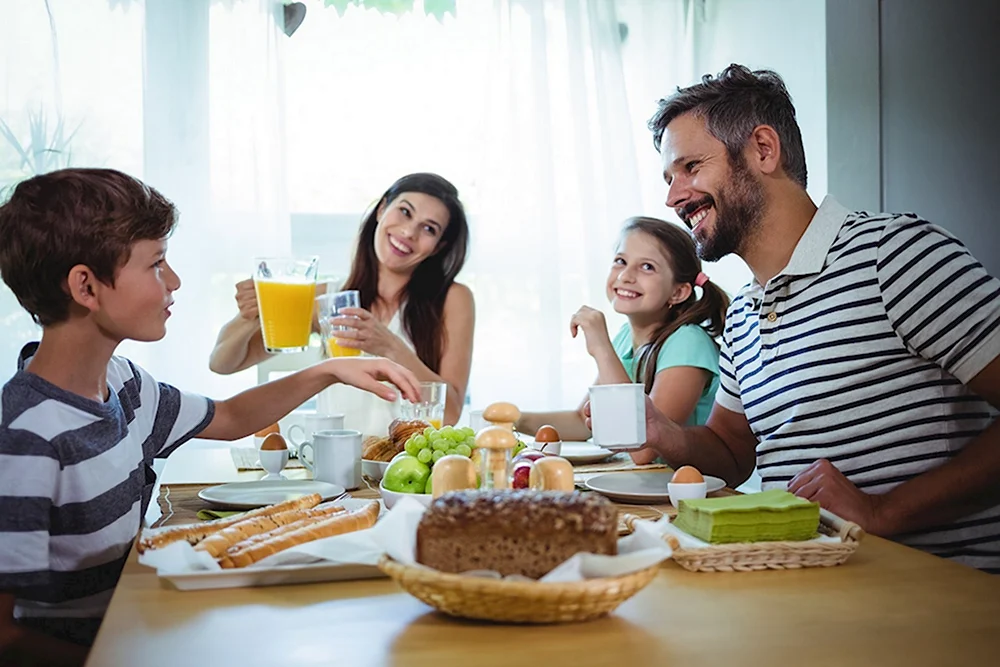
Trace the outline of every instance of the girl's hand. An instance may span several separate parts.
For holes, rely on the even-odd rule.
[[[400,339],[394,334],[370,312],[362,308],[345,308],[340,310],[340,316],[328,320],[331,325],[339,327],[348,327],[348,329],[332,332],[337,344],[345,348],[358,349],[373,355],[385,357],[391,357],[401,343]]]
[[[421,401],[419,383],[415,375],[403,366],[384,358],[364,358],[354,357],[332,359],[322,362],[338,381],[372,393],[388,401],[394,401],[397,397],[396,392],[381,382],[388,380],[398,388],[405,399],[415,402]]]
[[[596,358],[600,353],[612,349],[611,341],[607,329],[605,317],[603,313],[587,306],[582,306],[573,316],[570,323],[571,335],[575,338],[581,329],[586,339],[586,349],[591,356]]]
[[[259,317],[259,310],[255,288],[253,279],[251,278],[236,283],[236,293],[235,297],[241,318],[242,317],[247,320],[257,320]]]

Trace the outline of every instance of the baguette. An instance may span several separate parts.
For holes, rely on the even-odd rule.
[[[223,529],[250,518],[278,513],[285,511],[306,509],[314,507],[319,503],[322,498],[319,494],[310,494],[299,498],[282,502],[250,511],[240,515],[197,524],[190,524],[174,526],[149,534],[137,542],[137,549],[140,554],[149,549],[158,549],[176,541],[185,540],[194,546],[206,537]]]
[[[292,510],[271,515],[262,515],[243,520],[221,530],[211,534],[194,546],[195,550],[209,553],[214,558],[219,558],[231,546],[256,534],[266,532],[301,519],[309,517],[323,516],[326,511],[313,509]]]
[[[315,514],[311,515],[262,533],[255,534],[231,546],[227,550],[227,555],[246,548],[252,545],[280,534],[287,533],[331,515],[342,513],[346,511],[342,506],[333,506],[324,508],[322,506],[312,509]],[[222,558],[227,557],[223,554]]]
[[[289,532],[253,544],[221,559],[218,563],[224,568],[233,568],[244,567],[279,552],[310,541],[370,528],[376,522],[380,509],[379,501],[371,501],[359,509],[334,515]]]

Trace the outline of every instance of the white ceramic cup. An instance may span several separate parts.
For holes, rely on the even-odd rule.
[[[339,485],[348,490],[360,488],[362,481],[362,436],[360,431],[339,429],[317,431],[313,434],[312,441],[305,441],[298,447],[299,459],[312,474],[313,479]],[[305,452],[311,449],[311,456],[306,457]]]
[[[640,384],[611,384],[591,386],[589,390],[593,438],[594,444],[609,450],[623,451],[640,449],[646,442],[645,415],[645,401],[644,386]]]
[[[307,414],[304,418],[305,426],[297,423],[291,425],[287,430],[288,439],[294,448],[299,449],[304,443],[309,441],[316,432],[330,430],[342,430],[344,426],[345,414]],[[301,432],[300,436],[296,437],[297,432]]]
[[[699,499],[705,498],[707,494],[707,482],[693,483],[676,483],[670,482],[668,485],[668,492],[670,499],[672,505],[676,508],[681,500]]]
[[[480,409],[481,410],[473,410],[469,412],[469,426],[477,433],[482,429],[489,425],[483,417],[484,410]]]

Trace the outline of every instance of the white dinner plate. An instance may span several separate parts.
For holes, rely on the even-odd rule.
[[[200,499],[217,505],[240,509],[251,509],[294,499],[314,493],[319,493],[323,500],[329,500],[344,493],[345,489],[339,485],[315,480],[277,480],[228,483],[207,488],[197,493]]]
[[[651,471],[649,472],[616,472],[594,476],[585,482],[586,487],[615,501],[634,503],[647,503],[660,504],[669,502],[668,484],[674,473],[670,471]],[[719,478],[705,475],[707,494],[725,488],[725,481]]]

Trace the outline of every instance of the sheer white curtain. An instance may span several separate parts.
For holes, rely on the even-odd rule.
[[[307,0],[307,19],[290,40],[278,32],[270,0],[53,0],[0,5],[4,85],[0,87],[0,115],[28,137],[28,111],[39,107],[80,124],[67,163],[117,167],[144,178],[175,201],[183,214],[169,254],[183,281],[164,342],[124,345],[122,350],[162,379],[209,395],[225,395],[256,380],[252,373],[222,378],[208,371],[207,358],[219,327],[235,313],[232,283],[249,274],[251,257],[262,252],[312,252],[323,246],[322,273],[343,274],[362,211],[397,177],[416,170],[437,171],[457,184],[470,215],[472,251],[461,279],[475,290],[477,323],[470,395],[474,408],[499,399],[515,401],[527,410],[576,405],[596,371],[582,343],[569,337],[569,318],[583,303],[608,311],[612,329],[620,323],[607,306],[603,285],[620,227],[625,217],[649,211],[648,182],[657,178],[643,124],[656,98],[681,81],[664,75],[637,95],[625,56],[641,30],[679,49],[674,33],[685,24],[655,3],[644,3],[623,47],[616,2],[602,0],[458,0],[456,15],[432,18],[417,0],[413,10],[392,14],[350,5],[341,16],[321,0]],[[36,334],[9,295],[0,291],[1,369],[8,377],[21,342]],[[10,184],[31,173],[7,152],[0,154],[0,178]],[[47,5],[59,30],[55,43],[50,38]],[[659,73],[658,65],[638,60],[633,68]],[[61,108],[55,101],[54,83],[62,86]],[[54,67],[54,45],[58,47],[61,68]]]
[[[144,0],[48,0],[44,2],[4,3],[0,8],[0,53],[3,57],[0,114],[16,143],[55,148],[43,164],[24,164],[10,138],[0,137],[0,186],[8,186],[30,175],[65,166],[106,166],[132,173],[161,190],[180,210],[180,224],[171,241],[169,259],[183,279],[165,340],[153,344],[125,343],[120,350],[162,380],[211,395],[227,394],[246,383],[246,378],[226,378],[210,373],[206,364],[216,331],[232,313],[232,285],[238,277],[249,275],[252,255],[290,247],[283,155],[283,103],[278,32],[270,0]],[[4,286],[0,286],[0,370],[4,379],[14,371],[17,349],[40,334]],[[40,132],[35,120],[40,117],[47,121],[46,133]],[[61,121],[65,129],[60,143],[55,127]]]

